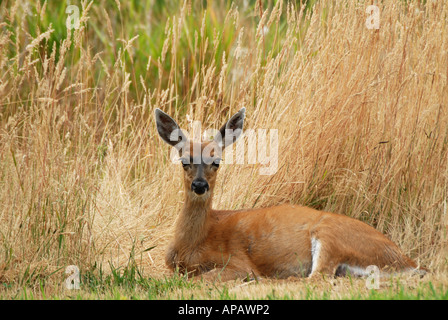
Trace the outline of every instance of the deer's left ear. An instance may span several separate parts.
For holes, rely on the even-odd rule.
[[[242,135],[245,115],[246,108],[243,107],[234,115],[231,118],[226,124],[221,127],[219,136],[215,137],[215,141],[223,148],[224,148],[232,144]]]

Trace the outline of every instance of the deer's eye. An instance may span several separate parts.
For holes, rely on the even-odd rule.
[[[212,162],[212,166],[216,168],[219,168],[220,163],[221,159],[217,159]]]
[[[182,165],[184,169],[188,169],[190,166],[190,161],[187,159],[182,158],[180,159],[182,164]]]

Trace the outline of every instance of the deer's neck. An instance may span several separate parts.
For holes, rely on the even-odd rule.
[[[189,191],[187,191],[183,208],[176,224],[176,243],[183,246],[197,246],[206,238],[211,222],[210,216],[211,214],[212,194],[206,199],[201,199],[196,197]]]

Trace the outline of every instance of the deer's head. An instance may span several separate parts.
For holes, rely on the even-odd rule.
[[[184,171],[184,181],[186,190],[193,199],[202,200],[209,198],[213,191],[221,159],[222,153],[225,148],[233,143],[241,136],[242,132],[245,114],[245,108],[242,108],[239,112],[232,116],[230,120],[225,124],[221,128],[212,141],[200,142],[202,141],[193,141],[187,138],[178,125],[171,117],[159,109],[155,109],[155,115],[158,133],[165,142],[177,149]]]

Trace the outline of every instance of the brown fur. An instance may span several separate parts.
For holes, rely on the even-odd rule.
[[[316,271],[320,273],[334,274],[339,265],[344,264],[365,267],[375,265],[384,270],[404,270],[416,268],[416,264],[401,252],[397,246],[377,230],[360,221],[338,214],[317,211],[309,208],[286,205],[260,209],[236,211],[218,211],[210,209],[211,199],[206,203],[191,202],[188,196],[176,226],[176,235],[167,255],[167,265],[173,269],[178,267],[180,272],[191,272],[192,276],[212,271],[210,275],[214,277],[220,272],[223,280],[250,275],[271,277],[306,276],[310,274],[312,261],[311,250],[311,237],[316,237],[322,244],[320,263]]]
[[[208,279],[217,279],[226,280],[251,276],[279,277],[300,276],[315,276],[321,273],[334,275],[341,266],[351,266],[365,268],[370,265],[375,265],[385,271],[405,271],[418,268],[416,263],[402,253],[398,246],[374,228],[360,221],[343,215],[315,210],[310,208],[291,205],[284,205],[258,209],[231,211],[212,210],[213,193],[218,169],[213,165],[202,163],[194,165],[187,166],[184,171],[185,203],[175,226],[175,236],[167,252],[166,261],[169,268],[191,275],[201,275]],[[199,197],[190,188],[194,179],[199,177],[208,181],[209,189],[205,195]],[[201,158],[201,155],[193,154],[193,150],[202,150],[211,143],[203,143],[195,149],[196,142],[189,141],[190,146],[189,151],[180,155],[185,159]],[[312,247],[312,239],[318,240],[321,246],[320,253],[316,259],[314,272],[311,274],[313,262]]]

